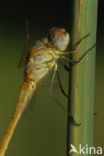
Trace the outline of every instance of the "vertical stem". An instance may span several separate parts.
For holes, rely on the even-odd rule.
[[[69,123],[69,119],[68,117],[67,130],[67,156],[69,155],[69,151],[70,145],[71,144],[73,144],[77,150],[79,152],[79,145],[81,144],[82,148],[83,147],[87,145],[89,147],[93,146],[93,133],[94,103],[94,88],[95,68],[95,48],[89,52],[87,57],[81,63],[74,65],[71,66],[71,72],[69,78],[70,78],[69,83],[69,93],[70,97],[68,101],[68,110],[74,117],[77,123],[81,122],[81,126],[74,126]],[[72,55],[73,60],[79,60],[80,57],[84,55],[87,50],[93,46],[96,42],[96,35],[97,15],[97,8],[98,0],[73,0],[73,29],[71,38],[72,42],[72,46],[76,44],[80,39],[89,33],[90,33],[90,36],[82,41],[81,45],[77,53]],[[85,154],[83,153],[78,153],[72,152],[70,155],[75,156],[79,155],[80,154]],[[86,152],[85,149],[84,152]]]
[[[70,144],[70,125],[71,127],[70,122],[70,118],[68,114],[67,117],[67,139],[66,143],[67,141],[66,145],[67,149],[66,152],[66,156],[69,156]],[[70,100],[71,102],[71,91],[70,93],[71,89],[71,76],[72,70],[72,66],[70,63],[70,68],[69,79],[69,83],[68,96],[69,94],[68,99],[68,112],[70,112],[71,104]]]

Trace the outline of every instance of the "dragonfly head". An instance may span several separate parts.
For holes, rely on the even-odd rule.
[[[69,34],[65,29],[61,28],[52,28],[49,33],[48,36],[48,40],[51,44],[51,46],[52,46],[58,50],[64,51],[67,47],[69,43],[70,37],[69,39]]]

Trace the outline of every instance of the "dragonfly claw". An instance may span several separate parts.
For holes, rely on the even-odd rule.
[[[70,116],[69,118],[69,122],[74,126],[80,126],[81,124],[82,123],[78,123],[74,120],[73,116]]]

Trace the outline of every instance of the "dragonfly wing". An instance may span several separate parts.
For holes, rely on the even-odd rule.
[[[37,88],[37,89],[34,93],[32,97],[32,98],[27,106],[27,107],[24,112],[23,115],[27,118],[29,119],[40,118],[50,114],[51,113],[55,110],[56,110],[57,105],[58,104],[54,103],[53,99],[50,95],[50,89],[51,81],[52,73],[54,72],[51,72],[46,78],[42,80]],[[54,89],[57,91],[57,88]]]
[[[20,59],[18,66],[18,68],[24,68],[26,65],[26,58],[25,53],[24,51]]]
[[[65,106],[66,107],[67,107],[66,102],[67,104],[67,98],[63,96],[59,88],[58,81],[56,77],[55,78],[54,84],[53,87],[53,92],[52,97],[50,93],[50,92],[52,76],[53,75],[53,71],[51,71],[49,75],[44,79],[40,83],[31,100],[24,112],[24,114],[26,117],[31,119],[45,117],[43,116],[49,115],[53,112],[60,106],[61,109],[66,110]],[[65,110],[64,112],[66,112]]]
[[[29,53],[29,41],[30,37],[29,30],[29,21],[26,21],[26,30],[25,41],[25,45],[24,50],[21,57],[20,62],[19,60],[18,68],[23,67],[27,64],[26,63]]]

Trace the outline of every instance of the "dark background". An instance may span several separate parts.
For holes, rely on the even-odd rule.
[[[36,40],[40,40],[41,38],[45,37],[49,29],[55,26],[65,27],[71,34],[73,18],[72,20],[71,4],[68,0],[55,2],[53,1],[39,1],[35,2],[31,1],[18,1],[8,0],[10,1],[1,2],[0,5],[0,87],[0,139],[4,133],[9,121],[11,115],[14,109],[18,95],[19,87],[22,81],[23,71],[22,69],[16,69],[22,52],[24,48],[25,24],[25,20],[29,19],[30,23],[31,34],[30,47],[34,45]],[[44,156],[53,155],[58,155],[62,156],[65,154],[66,132],[66,117],[62,110],[58,109],[57,110],[44,118],[36,120],[29,120],[21,119],[10,144],[9,148],[7,152],[7,156],[11,156],[26,155],[24,156],[33,155],[39,155],[37,156],[46,155]],[[94,137],[94,146],[104,146],[104,127],[103,123],[104,119],[104,49],[104,4],[104,0],[99,0],[98,15],[97,38],[97,49],[96,60],[95,99],[95,111],[98,114],[95,116]]]

